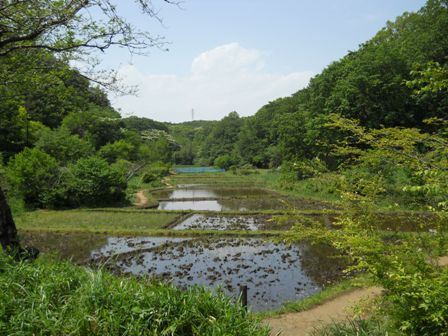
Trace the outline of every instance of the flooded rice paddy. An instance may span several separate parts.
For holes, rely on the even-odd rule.
[[[137,237],[116,237],[104,235],[79,233],[64,234],[58,233],[22,233],[23,244],[38,247],[43,253],[56,252],[62,257],[82,264],[103,265],[114,272],[164,280],[182,288],[194,286],[205,286],[214,290],[222,290],[236,300],[239,294],[239,285],[248,286],[248,300],[251,311],[272,310],[287,302],[302,299],[341,279],[346,263],[334,250],[322,245],[310,245],[306,243],[288,244],[279,240],[264,238],[226,238],[216,234],[205,238]],[[320,210],[329,208],[328,204],[316,201],[285,196],[253,186],[239,187],[186,183],[173,188],[154,192],[153,196],[159,199],[159,210],[209,210],[217,213],[193,214],[169,227],[174,230],[214,230],[222,232],[231,231],[285,230],[301,219],[293,215],[282,221],[271,215],[263,214],[262,210]],[[387,230],[415,231],[419,224],[432,219],[426,213],[410,222],[410,215],[399,216],[387,214],[377,216],[372,224]],[[308,215],[307,219],[318,221],[325,227],[332,230],[335,217],[323,213],[319,215]],[[240,214],[225,214],[220,211],[240,211]],[[244,211],[260,212],[248,215]]]
[[[246,198],[248,199],[230,199],[208,200],[187,200],[163,201],[159,202],[158,210],[186,210],[209,211],[251,211],[274,210],[287,210],[292,208],[291,204],[282,199]]]
[[[249,187],[229,188],[231,187],[221,188],[214,186],[187,184],[182,184],[181,187],[156,191],[151,194],[159,201],[158,210],[186,210],[209,211],[252,211],[275,210],[290,210],[294,209],[303,210],[311,210],[332,208],[328,204],[317,201],[292,197],[282,196],[274,192],[260,188]]]
[[[153,192],[154,197],[158,199],[168,199],[173,200],[177,199],[204,198],[221,198],[228,197],[232,198],[239,197],[261,197],[265,198],[279,195],[275,192],[260,188],[234,188],[228,187],[224,188],[220,188],[216,186],[197,185],[191,184],[193,185],[183,185],[174,189],[167,189]]]
[[[241,231],[239,230],[248,231],[256,231],[266,227],[270,224],[271,218],[264,216],[209,216],[198,214],[193,214],[177,225],[172,228],[175,230],[214,230],[223,231],[232,230]]]
[[[105,265],[114,272],[156,278],[170,282],[182,288],[200,285],[216,290],[220,289],[235,299],[239,296],[239,285],[247,285],[249,306],[254,311],[274,309],[286,302],[301,299],[319,291],[324,287],[340,278],[344,262],[334,256],[334,252],[327,247],[302,244],[289,245],[280,241],[257,238],[205,238],[125,237],[106,237],[102,235],[70,235],[53,233],[44,235],[27,233],[22,235],[25,241],[31,241],[43,251],[48,251],[49,245],[54,249],[53,241],[58,240],[65,243],[57,245],[56,250],[63,256],[81,262],[88,259],[95,264]],[[85,241],[84,245],[80,246],[79,241]]]

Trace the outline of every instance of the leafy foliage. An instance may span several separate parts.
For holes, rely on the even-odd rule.
[[[11,185],[23,197],[25,202],[31,206],[42,206],[45,202],[45,194],[51,191],[56,182],[57,178],[58,165],[56,160],[52,157],[39,149],[35,148],[33,149],[25,148],[25,150],[15,155],[11,160],[7,169],[7,175]]]

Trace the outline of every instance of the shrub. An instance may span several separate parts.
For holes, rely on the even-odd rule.
[[[232,165],[234,165],[238,164],[238,160],[234,157],[231,156],[227,154],[226,154],[216,158],[214,161],[214,165],[220,168],[228,170]]]
[[[58,165],[56,159],[37,148],[30,149],[26,147],[24,150],[13,157],[9,163],[7,170],[7,174],[8,180],[13,188],[22,196],[27,206],[43,206],[45,203],[45,196],[55,185],[58,175]]]
[[[104,159],[96,157],[88,157],[77,161],[76,163],[59,169],[59,182],[43,194],[43,202],[46,207],[57,208],[62,208],[84,206],[95,206],[114,205],[126,201],[126,194],[127,182],[125,177],[127,172],[126,168],[128,165],[124,162],[118,162],[113,165],[109,165]]]
[[[169,175],[170,170],[170,166],[165,164],[161,162],[155,162],[147,168],[146,168],[142,174],[142,179],[143,183],[151,183],[161,179],[166,176]]]
[[[79,160],[73,165],[69,166],[68,171],[66,184],[68,189],[67,193],[71,199],[75,198],[79,205],[93,206],[104,205],[122,202],[125,200],[126,180],[122,172],[117,169],[113,169],[104,159],[96,157],[91,157]]]

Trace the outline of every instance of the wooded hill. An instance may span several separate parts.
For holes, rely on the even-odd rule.
[[[445,91],[428,87],[433,79],[446,75],[448,58],[448,2],[443,0],[429,0],[425,6],[415,13],[406,13],[389,23],[370,40],[361,45],[358,50],[349,52],[345,57],[332,63],[310,81],[307,87],[286,98],[280,98],[265,105],[253,117],[241,118],[234,111],[217,123],[185,123],[180,126],[170,126],[175,137],[179,131],[186,135],[178,138],[183,147],[176,161],[182,163],[218,164],[226,167],[247,164],[262,168],[279,166],[283,160],[294,161],[319,157],[332,169],[336,168],[339,162],[332,154],[333,143],[346,136],[339,131],[324,126],[331,121],[332,114],[356,120],[368,128],[393,127],[417,128],[429,132],[435,132],[438,128],[433,124],[429,125],[424,121],[430,118],[446,118],[448,106],[448,96]],[[185,155],[190,149],[190,142],[193,149],[191,155]]]

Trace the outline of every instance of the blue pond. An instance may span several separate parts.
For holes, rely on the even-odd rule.
[[[175,168],[175,171],[178,173],[209,173],[224,172],[225,170],[220,168],[208,167],[183,167],[181,168]]]

